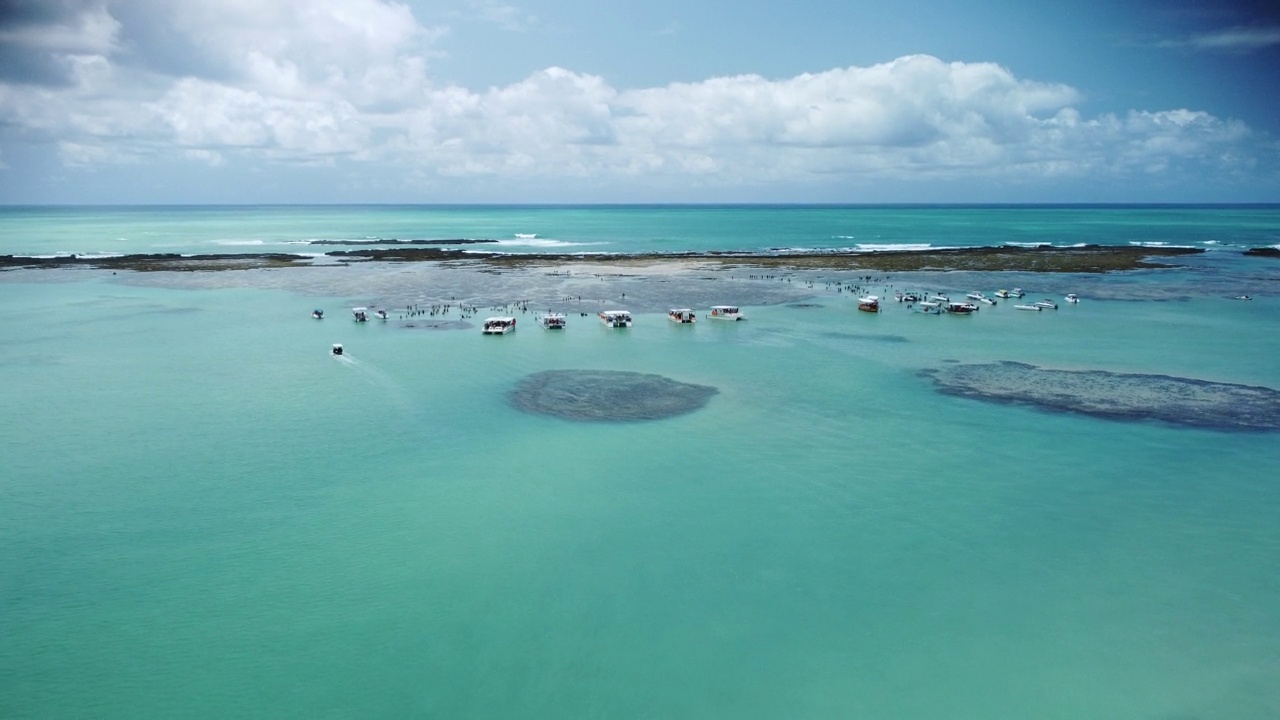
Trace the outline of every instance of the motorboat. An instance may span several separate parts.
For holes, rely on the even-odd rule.
[[[904,302],[913,303],[918,302],[924,299],[921,294],[907,292],[909,293],[900,293],[896,294],[896,299],[900,302]]]
[[[995,305],[996,301],[987,297],[981,292],[968,293],[967,297],[974,300],[990,305]]]
[[[375,316],[384,321],[388,319],[388,312],[384,309],[379,308],[374,311]]]
[[[544,329],[551,330],[563,330],[566,326],[566,316],[561,313],[554,313],[551,312],[537,316],[536,320]]]
[[[333,355],[338,356],[343,355],[343,347],[340,343],[336,343],[332,345],[332,349],[331,351]]]
[[[482,333],[487,335],[492,334],[506,334],[512,332],[516,329],[516,319],[513,317],[490,317],[485,320],[482,327]]]
[[[673,322],[681,324],[691,324],[696,322],[696,314],[692,309],[686,308],[673,308],[668,311],[667,318]]]
[[[1043,309],[1058,309],[1057,303],[1047,298],[1042,300],[1030,304],[1032,304]]]
[[[942,310],[941,303],[929,301],[920,301],[912,308],[916,311],[927,314],[941,314]]]
[[[880,311],[878,296],[872,295],[868,295],[858,299],[858,310],[862,311],[875,313]]]
[[[1014,306],[1016,310],[1033,311],[1040,311],[1043,309],[1037,305],[1031,304],[1018,304]]]
[[[629,311],[623,310],[606,310],[598,313],[599,318],[604,325],[615,328],[629,328],[633,325],[632,317]]]
[[[1007,290],[1003,289],[1000,289],[993,294],[998,298],[1005,299],[1012,297],[1011,293]]]
[[[1015,288],[1010,292],[1010,296],[1014,298],[1022,298],[1025,296],[1025,292],[1020,288]]]
[[[953,301],[946,304],[946,310],[948,313],[965,314],[970,314],[979,310],[978,306],[968,302],[961,302]]]
[[[324,311],[318,308],[313,310],[312,317],[316,319],[323,319]]]
[[[352,309],[353,319],[358,322],[367,322],[368,318],[368,311],[366,307],[357,307]]]
[[[711,319],[737,321],[746,320],[745,316],[741,314],[740,309],[736,306],[718,305],[712,307],[710,317]]]
[[[1233,299],[1242,300],[1252,300],[1251,296],[1247,295],[1238,295],[1233,297],[1235,298]]]
[[[930,301],[941,303],[949,303],[950,299],[947,295],[941,294],[936,294],[929,297]]]
[[[1074,293],[1069,293],[1065,296],[1065,300],[1069,303],[1075,304],[1079,302],[1079,297]]]

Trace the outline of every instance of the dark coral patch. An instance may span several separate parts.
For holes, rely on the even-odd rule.
[[[987,364],[960,364],[920,371],[945,394],[996,402],[1023,404],[1049,410],[1070,412],[1117,420],[1151,420],[1179,426],[1227,430],[1280,431],[1280,391],[1265,387],[1215,382],[1163,375],[1118,373],[1100,370],[1071,371],[1042,368],[1032,365],[1007,361]]]
[[[660,419],[687,413],[701,408],[719,391],[713,387],[679,382],[659,375],[619,371],[581,370],[558,370],[535,373],[522,379],[510,393],[509,398],[513,405],[523,411],[581,421],[627,421]]]

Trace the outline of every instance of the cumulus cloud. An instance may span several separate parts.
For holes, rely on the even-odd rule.
[[[232,159],[260,162],[327,163],[342,160],[438,178],[584,178],[598,185],[640,179],[711,186],[795,182],[835,176],[907,180],[920,177],[1088,178],[1160,173],[1182,163],[1213,171],[1251,161],[1254,138],[1244,124],[1181,108],[1084,117],[1077,108],[1084,98],[1070,86],[1021,78],[1000,64],[952,62],[918,54],[867,67],[848,67],[784,78],[743,75],[622,91],[602,77],[553,66],[508,85],[479,90],[432,82],[427,61],[444,29],[423,27],[404,4],[379,0],[61,0],[3,22],[0,41],[41,55],[57,73],[48,83],[0,66],[0,111],[9,123],[0,132],[57,143],[64,163],[77,166],[176,158],[219,165]],[[501,19],[509,6],[481,2]]]

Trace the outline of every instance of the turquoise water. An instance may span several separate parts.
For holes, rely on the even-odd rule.
[[[1020,313],[1005,305],[967,317],[913,315],[892,302],[878,316],[854,312],[854,298],[815,278],[699,280],[706,272],[608,280],[406,266],[148,275],[65,269],[0,273],[4,328],[0,354],[0,454],[0,717],[480,717],[1271,718],[1280,715],[1280,450],[1275,433],[1235,433],[1106,420],[943,396],[916,372],[957,362],[1013,360],[1061,368],[1158,373],[1280,388],[1277,275],[1269,261],[1221,257],[1190,269],[1099,277],[948,274],[894,278],[895,283],[961,290],[1019,285],[1045,296],[1084,287],[1085,302],[1050,313]],[[505,396],[529,372],[580,368],[641,371],[719,388],[707,408],[685,416],[644,423],[588,424],[522,414]],[[563,334],[541,331],[525,313],[511,336],[351,322],[344,307],[356,302],[420,302],[473,289],[475,302],[541,286],[588,294]],[[751,299],[748,322],[675,326],[649,306],[660,298],[704,298]],[[625,293],[639,304],[634,328],[615,332],[580,314]],[[1233,282],[1255,288],[1249,303],[1223,293]],[[1227,226],[1220,235],[1262,232]]]
[[[660,252],[738,250],[916,247],[971,247],[1011,243],[1059,245],[1157,243],[1209,248],[1231,248],[1280,245],[1280,206],[1025,206],[833,206],[829,207],[787,206],[394,206],[0,207],[0,233],[4,253],[16,255],[265,252],[320,253],[350,247],[327,243],[395,239],[493,239],[501,244],[480,246],[479,250],[511,252]]]

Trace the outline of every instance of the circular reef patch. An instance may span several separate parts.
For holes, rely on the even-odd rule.
[[[512,404],[522,411],[580,421],[631,421],[660,419],[688,413],[703,407],[718,391],[715,387],[683,383],[659,375],[620,371],[582,370],[555,370],[531,374],[520,381],[508,396]]]
[[[1280,391],[1265,387],[1215,382],[1166,375],[1121,373],[1099,370],[1056,370],[1015,362],[1006,361],[986,364],[959,364],[921,371],[922,375],[931,379],[941,393],[981,400],[1029,405],[1047,410],[1071,412],[1118,420],[1151,420],[1179,426],[1223,430],[1280,431]]]

